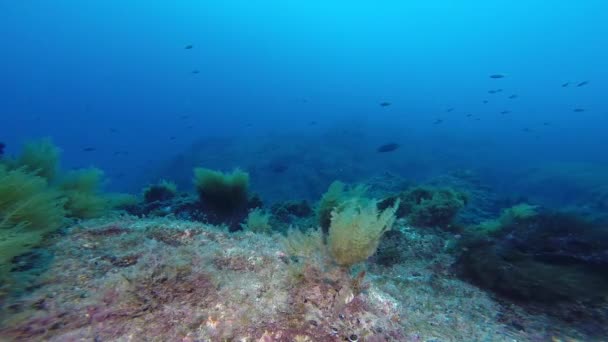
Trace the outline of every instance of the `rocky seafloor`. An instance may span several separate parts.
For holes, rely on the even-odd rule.
[[[114,216],[78,223],[56,236],[48,247],[51,258],[33,253],[21,261],[24,274],[36,273],[28,267],[47,257],[47,264],[40,274],[19,280],[23,293],[4,298],[0,335],[2,341],[433,341],[578,341],[601,340],[543,313],[535,313],[513,304],[497,300],[490,294],[455,277],[450,269],[455,259],[445,251],[445,242],[435,235],[422,233],[401,221],[392,229],[401,235],[406,260],[387,267],[374,258],[350,271],[335,266],[321,254],[308,260],[291,258],[285,251],[282,235],[257,234],[245,231],[231,232],[221,227],[169,218],[142,218],[126,215]]]

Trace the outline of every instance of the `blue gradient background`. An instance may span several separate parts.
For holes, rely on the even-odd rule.
[[[186,149],[201,138],[216,136],[250,138],[280,132],[293,136],[313,135],[346,123],[361,122],[376,143],[415,137],[417,153],[445,153],[460,166],[489,169],[499,172],[524,166],[565,162],[608,163],[608,106],[606,102],[608,71],[608,3],[604,1],[234,1],[5,1],[0,1],[0,141],[7,143],[7,153],[16,153],[20,144],[29,139],[50,136],[62,149],[65,168],[95,165],[107,171],[113,188],[122,188],[150,181],[141,173]],[[591,82],[586,86],[561,88],[562,82]],[[487,76],[502,72],[508,77],[496,80]],[[91,154],[81,150],[89,145],[98,148]],[[502,88],[504,93],[490,95],[487,90]],[[115,151],[129,151],[129,156],[114,156]],[[391,101],[391,107],[379,107],[381,101]],[[123,179],[112,179],[116,174],[127,174]],[[585,108],[582,113],[573,112],[573,108]],[[518,99],[506,99],[516,93]]]

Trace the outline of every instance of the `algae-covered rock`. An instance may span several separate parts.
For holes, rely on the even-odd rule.
[[[489,289],[505,297],[534,302],[550,303],[558,301],[573,302],[598,298],[605,298],[608,294],[608,230],[606,225],[596,225],[570,214],[550,212],[544,212],[504,224],[500,229],[500,234],[487,235],[476,239],[464,239],[461,246],[463,251],[457,264],[460,275],[481,287]]]
[[[397,217],[406,217],[412,226],[448,228],[451,224],[459,211],[467,204],[467,196],[462,192],[457,191],[451,188],[439,188],[420,186],[410,189],[396,196],[389,197],[380,203],[380,209],[388,207],[398,199],[402,201],[397,212]]]

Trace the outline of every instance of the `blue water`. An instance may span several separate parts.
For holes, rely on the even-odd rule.
[[[284,149],[304,141],[304,145],[290,150],[291,174],[282,180],[292,182],[303,168],[315,169],[315,163],[297,164],[303,150],[311,156],[332,144],[336,168],[356,169],[355,163],[367,166],[347,176],[354,180],[389,170],[416,178],[460,168],[476,170],[499,187],[507,188],[519,171],[544,165],[577,163],[600,168],[608,162],[607,107],[608,51],[608,4],[604,1],[277,1],[58,1],[0,1],[0,91],[1,141],[7,144],[7,154],[15,154],[24,141],[47,136],[63,149],[63,168],[95,165],[105,170],[112,190],[134,191],[164,175],[189,183],[192,164],[206,163],[211,167],[228,169],[237,166],[251,170],[254,157],[262,164],[274,155],[254,146],[271,142]],[[183,171],[165,172],[167,163],[214,136],[223,141],[204,151],[208,160],[187,161]],[[227,142],[242,149],[251,148],[261,153],[245,161],[226,151]],[[379,157],[374,148],[391,140],[402,145],[396,153]],[[259,191],[274,175],[257,175]],[[491,79],[491,74],[505,74],[503,79]],[[229,155],[219,163],[212,157]],[[504,89],[500,93],[488,94],[493,89]],[[339,159],[350,152],[353,159]]]

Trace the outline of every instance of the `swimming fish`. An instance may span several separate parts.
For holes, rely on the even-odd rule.
[[[386,107],[391,105],[391,103],[389,102],[381,102],[379,105],[382,107]]]
[[[505,75],[501,74],[493,74],[489,76],[490,78],[495,79],[500,79],[505,77]]]
[[[518,97],[518,95],[514,94],[510,96],[509,95],[508,99],[514,99]]]
[[[2,142],[0,142],[0,155],[1,157],[4,153],[4,149],[6,145]]]
[[[501,114],[508,114],[512,112],[508,110],[504,110],[499,113]]]
[[[581,87],[586,85],[590,83],[588,81],[584,81],[579,83],[578,82],[577,87]]]
[[[455,109],[453,108],[449,108],[445,111],[447,112],[451,112]]]
[[[193,48],[193,45],[187,45],[183,48],[186,49],[188,50]]]
[[[437,119],[432,123],[435,125],[442,123],[444,121],[441,119]]]
[[[487,104],[488,102],[488,100],[483,100],[483,104]]]
[[[570,83],[571,82],[567,82],[565,83],[564,83],[560,86],[563,87],[568,87]]]
[[[466,117],[471,117],[473,115],[471,114],[467,114]]]
[[[400,146],[399,144],[392,142],[381,145],[377,148],[377,152],[381,153],[390,152],[397,150]]]
[[[499,93],[503,91],[503,89],[497,89],[493,90],[489,90],[488,93],[490,94],[494,94]]]
[[[96,148],[94,147],[86,147],[81,151],[87,152],[91,152],[96,150]]]
[[[190,73],[195,74],[199,74],[200,72],[201,71],[194,69],[196,70],[194,70]]]
[[[575,112],[579,112],[577,113],[583,112],[586,110],[582,108],[576,108],[572,110]]]

